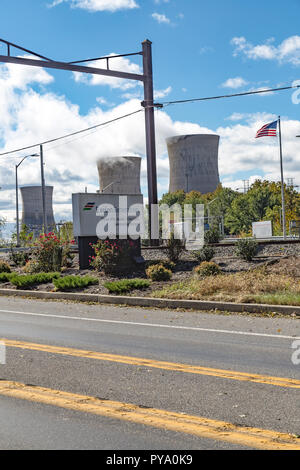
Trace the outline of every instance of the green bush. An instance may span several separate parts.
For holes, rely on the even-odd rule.
[[[221,274],[221,270],[219,266],[215,263],[214,262],[210,262],[204,261],[198,266],[194,269],[194,272],[199,276],[203,277],[216,275]]]
[[[158,264],[163,266],[167,269],[173,271],[175,270],[176,265],[174,262],[167,260],[150,260],[146,262],[147,267],[149,267],[153,265],[158,265]]]
[[[251,261],[256,254],[258,250],[258,244],[255,239],[251,238],[243,238],[239,240],[238,240],[236,245],[236,249],[235,251],[236,255],[248,262]]]
[[[204,245],[202,249],[193,252],[193,256],[200,262],[209,261],[214,257],[215,252],[213,248],[206,245]]]
[[[17,275],[14,273],[9,273],[3,272],[1,273],[0,274],[0,283],[5,282],[10,282],[11,278]]]
[[[221,236],[220,238],[220,233],[218,228],[216,227],[212,228],[209,229],[209,230],[205,232],[204,237],[205,243],[210,244],[219,243]]]
[[[25,266],[29,259],[29,255],[27,252],[23,251],[14,251],[12,247],[11,246],[11,251],[9,257],[10,261],[16,266]]]
[[[51,272],[53,273],[42,273],[34,274],[18,275],[14,275],[10,278],[10,282],[16,286],[18,288],[26,288],[38,284],[48,283],[60,277],[60,273],[56,272]]]
[[[83,276],[70,275],[68,276],[60,277],[56,279],[53,279],[53,283],[56,289],[62,291],[66,291],[78,288],[84,288],[90,285],[98,284],[99,280],[95,277],[89,275]]]
[[[161,264],[155,264],[157,265],[153,265],[146,269],[146,273],[148,278],[149,278],[153,281],[167,281],[171,279],[172,275],[172,274],[171,270],[167,269]]]
[[[176,263],[179,259],[185,248],[184,240],[175,238],[175,236],[174,232],[171,232],[170,237],[169,239],[165,240],[164,245],[164,250],[169,260],[170,261]]]
[[[8,263],[4,261],[0,261],[0,273],[10,273],[11,271],[11,269]]]
[[[108,289],[110,293],[116,294],[120,294],[124,293],[129,292],[136,289],[144,289],[149,287],[150,286],[150,282],[146,280],[140,279],[124,279],[124,280],[108,282],[104,283],[104,287]]]

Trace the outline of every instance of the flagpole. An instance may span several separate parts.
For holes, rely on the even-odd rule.
[[[281,177],[281,189],[282,209],[282,217],[283,237],[285,241],[287,236],[286,231],[286,222],[285,203],[284,184],[283,167],[282,148],[281,127],[281,119],[279,115],[278,117],[279,131],[279,139],[280,157]]]

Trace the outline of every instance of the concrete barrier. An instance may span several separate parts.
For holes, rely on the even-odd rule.
[[[141,297],[103,295],[83,293],[51,292],[27,290],[7,289],[0,289],[0,295],[5,296],[15,296],[49,300],[63,300],[79,302],[87,302],[101,304],[110,304],[137,307],[145,307],[177,309],[189,309],[197,311],[214,311],[261,313],[275,313],[285,315],[293,315],[300,316],[300,307],[296,306],[257,304],[245,304],[229,302],[202,301],[198,300],[181,300]]]

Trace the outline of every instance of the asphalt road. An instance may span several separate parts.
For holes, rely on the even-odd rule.
[[[179,425],[181,417],[186,415],[216,422],[223,421],[239,428],[256,428],[281,433],[300,434],[300,366],[292,363],[292,344],[296,337],[300,337],[300,321],[296,318],[270,318],[236,315],[221,315],[196,312],[169,311],[30,300],[0,297],[0,338],[6,339],[6,364],[0,365],[0,449],[150,449],[232,449],[257,448],[256,442],[250,436],[238,441],[233,433],[222,434],[218,429],[209,435],[201,430],[202,423],[184,428]],[[70,400],[83,401],[81,395],[99,399],[98,408],[81,408],[70,404]],[[156,416],[140,416],[140,411],[155,409]],[[31,389],[13,383],[36,387],[41,395],[35,396]],[[124,404],[134,405],[131,415],[124,412]],[[61,401],[43,396],[53,390]],[[295,380],[282,384],[275,383],[277,377]],[[175,422],[170,424],[168,412],[176,413]],[[103,408],[105,404],[116,406],[112,413]],[[14,391],[9,395],[6,388],[1,389],[1,382]],[[59,394],[65,392],[70,394],[67,399]]]

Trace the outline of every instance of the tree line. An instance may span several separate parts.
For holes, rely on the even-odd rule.
[[[173,193],[167,193],[162,196],[160,203],[170,206],[177,203],[183,207],[184,204],[192,204],[195,208],[197,204],[204,204],[205,208],[205,216],[210,218],[211,222],[222,218],[224,225],[224,233],[227,235],[251,235],[252,231],[252,222],[271,220],[273,228],[273,235],[282,235],[282,222],[281,183],[276,182],[256,180],[250,187],[247,192],[243,193],[224,187],[220,184],[213,193],[203,194],[197,191],[192,191],[186,194],[182,189]],[[300,193],[293,188],[285,185],[284,189],[286,212],[286,224],[287,230],[289,230],[290,222],[295,220],[300,224]]]

